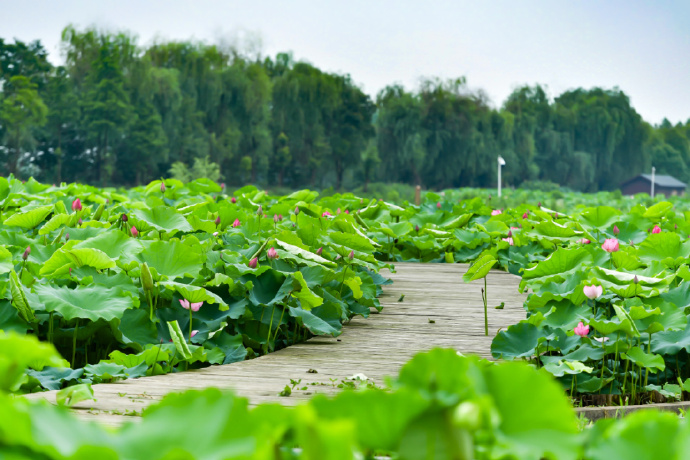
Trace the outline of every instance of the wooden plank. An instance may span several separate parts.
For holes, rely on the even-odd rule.
[[[394,274],[385,269],[382,274],[394,280],[393,284],[384,286],[384,293],[379,299],[383,309],[380,313],[373,310],[369,318],[355,318],[344,326],[343,333],[338,337],[319,337],[252,360],[223,366],[216,366],[179,373],[93,385],[96,401],[85,401],[72,408],[80,417],[114,426],[130,421],[136,422],[139,417],[124,414],[138,414],[148,405],[171,392],[212,387],[230,389],[249,399],[251,406],[268,401],[292,406],[317,394],[332,394],[340,390],[334,386],[353,374],[362,373],[381,386],[385,376],[397,374],[401,366],[417,352],[435,347],[450,347],[464,353],[490,358],[490,344],[495,332],[525,318],[523,303],[526,295],[518,293],[519,277],[493,270],[486,279],[489,302],[489,337],[484,335],[484,314],[480,291],[484,285],[482,280],[467,284],[462,281],[462,276],[469,266],[465,264],[432,264],[396,263]],[[278,395],[291,379],[302,380],[289,398]],[[43,398],[55,404],[55,391],[24,396],[33,399]],[[501,302],[506,303],[503,310],[492,309]],[[308,369],[316,369],[319,373],[308,373]],[[400,294],[405,294],[404,300],[399,302]]]

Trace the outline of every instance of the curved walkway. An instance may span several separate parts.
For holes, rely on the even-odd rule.
[[[342,335],[337,338],[318,337],[256,359],[180,373],[121,381],[116,383],[93,385],[96,401],[85,401],[72,407],[81,417],[115,425],[136,418],[126,415],[138,415],[145,406],[170,392],[209,387],[230,388],[254,404],[270,401],[293,405],[318,393],[333,393],[340,382],[355,374],[364,374],[380,385],[384,383],[384,376],[397,374],[399,368],[417,352],[435,347],[451,347],[465,354],[476,354],[490,359],[490,342],[498,330],[516,323],[526,317],[522,305],[526,296],[518,293],[519,277],[499,271],[492,271],[487,278],[489,305],[489,337],[484,336],[483,306],[480,291],[483,279],[466,285],[461,278],[469,266],[465,264],[435,264],[397,263],[395,273],[382,272],[394,280],[393,284],[385,287],[380,300],[384,310],[365,319],[358,317],[345,326]],[[289,397],[278,396],[281,391],[292,379],[301,381]],[[27,395],[28,398],[44,398],[55,403],[55,391]],[[503,311],[492,308],[505,301]]]

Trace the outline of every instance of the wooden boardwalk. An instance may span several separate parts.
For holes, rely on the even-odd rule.
[[[525,296],[518,293],[519,277],[498,271],[492,271],[487,278],[489,305],[489,337],[484,336],[483,308],[480,291],[482,280],[466,285],[461,279],[468,266],[464,264],[431,264],[397,263],[395,273],[381,273],[395,280],[392,285],[386,286],[380,300],[384,310],[365,319],[358,317],[345,326],[343,334],[337,338],[319,337],[253,360],[173,374],[135,379],[93,386],[96,400],[76,404],[74,409],[81,417],[115,425],[138,418],[126,415],[139,414],[144,407],[168,393],[189,389],[211,387],[228,388],[249,399],[251,404],[273,401],[292,406],[316,393],[330,393],[338,391],[335,385],[355,374],[361,373],[383,385],[385,376],[396,375],[401,366],[417,352],[435,347],[451,347],[465,354],[474,354],[490,358],[490,344],[497,331],[524,319],[525,313],[522,306]],[[302,380],[296,388],[307,386],[307,390],[294,389],[290,397],[280,397],[279,393],[291,379]],[[55,401],[55,392],[44,392],[25,396]],[[503,311],[492,308],[505,301]],[[318,373],[308,373],[311,368]],[[406,296],[399,302],[401,294]]]

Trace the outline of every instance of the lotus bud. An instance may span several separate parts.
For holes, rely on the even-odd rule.
[[[509,231],[507,236],[510,237],[512,237],[512,231],[513,230]]]
[[[233,198],[232,196],[231,201],[233,204],[237,202],[236,198],[234,196]]]
[[[349,210],[346,209],[345,212],[347,214],[351,213],[349,211]]]
[[[164,183],[165,182],[161,182],[160,189],[161,193],[165,193],[166,189],[166,187]]]
[[[135,226],[132,226],[130,230],[131,230],[131,232],[132,236],[136,238],[137,237],[139,233]]]
[[[348,256],[348,258],[351,262],[354,258],[354,251],[351,251]]]
[[[416,232],[419,232],[420,228],[417,224],[415,227]]]
[[[217,228],[220,225],[221,221],[221,219],[219,215],[215,220],[215,224]]]
[[[262,216],[263,214],[263,210],[262,205],[259,205],[258,209],[257,210],[257,215]]]
[[[614,225],[613,229],[613,233],[614,235],[618,235],[620,232],[619,227],[618,229],[617,225]]]
[[[65,236],[65,241],[69,241],[70,237],[69,233],[66,233]]]
[[[555,219],[558,219],[558,214],[556,211],[553,215],[554,220]]]
[[[537,206],[538,206],[540,209],[542,205],[541,201],[540,203],[539,201]]]
[[[316,252],[317,255],[321,256],[323,251],[323,247],[320,247]]]
[[[441,205],[442,206],[440,202],[439,203],[438,201],[436,205],[437,209],[441,209]]]
[[[258,258],[256,257],[252,259],[251,259],[248,264],[251,269],[255,269],[257,266],[258,262]]]
[[[337,209],[337,215],[341,214],[341,209],[339,206]]]
[[[226,184],[225,183],[221,183],[220,186],[223,190],[224,189],[226,188]]]
[[[276,223],[277,224],[279,220],[277,213],[276,215],[275,213],[273,217],[274,223]]]
[[[299,215],[300,211],[299,207],[295,207],[294,213],[295,215]]]
[[[528,212],[525,212],[522,217],[523,219],[527,219],[528,215]]]
[[[232,225],[233,228],[236,228],[240,226],[241,224],[240,220],[239,219],[235,219],[235,220]]]
[[[636,274],[633,279],[633,283],[636,284],[640,283],[639,282],[639,280]]]
[[[271,247],[267,252],[267,257],[272,260],[279,258],[279,257],[275,248]]]
[[[127,222],[128,220],[128,218],[126,214],[122,214],[121,219],[123,222]]]
[[[635,247],[634,242],[631,240],[629,240],[629,243],[631,247]]]
[[[78,225],[81,226],[83,222],[81,218],[78,220]]]
[[[104,204],[100,204],[93,216],[93,220],[98,221],[99,221],[104,211],[105,207],[105,205]]]
[[[22,256],[22,258],[25,262],[27,260],[30,254],[31,250],[30,246],[27,246],[27,247],[24,252]]]
[[[199,331],[197,330],[192,330],[190,338],[192,338],[196,335],[197,335]]]
[[[677,230],[678,228],[677,224],[674,224],[674,229]]]
[[[340,259],[342,257],[339,255],[340,254],[336,255],[335,259],[336,261]]]
[[[278,220],[281,221],[283,220],[283,218],[282,214],[279,214],[278,216]]]
[[[81,211],[82,209],[82,204],[79,198],[78,198],[73,201],[72,206],[73,211]]]
[[[217,231],[213,233],[213,236],[216,237],[219,235],[219,231],[218,233]]]
[[[154,286],[152,276],[149,268],[146,262],[141,265],[141,270],[140,279],[142,286],[145,291],[152,291]]]
[[[655,225],[651,233],[653,234],[657,234],[661,233],[661,228],[657,225]]]

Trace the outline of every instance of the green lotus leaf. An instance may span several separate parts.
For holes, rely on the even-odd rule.
[[[498,261],[491,254],[486,254],[473,263],[463,276],[463,280],[466,282],[474,281],[486,277],[491,269]]]
[[[3,225],[23,228],[28,229],[32,229],[39,225],[54,209],[53,204],[48,206],[41,206],[28,210],[16,213],[11,216],[4,221]]]
[[[286,251],[301,258],[327,266],[335,267],[337,265],[335,263],[324,258],[314,253],[300,248],[280,240],[276,238],[275,243]]]
[[[196,278],[203,266],[204,260],[201,251],[201,247],[191,247],[178,241],[152,241],[137,257],[140,262],[146,262],[150,268],[154,268],[158,274],[166,276],[171,279],[186,277]]]
[[[220,306],[220,310],[226,310],[229,308],[226,302],[219,296],[203,287],[186,284],[170,281],[163,281],[159,284],[170,290],[177,292],[182,297],[193,303],[201,302],[214,303],[218,303]]]
[[[614,223],[618,220],[620,213],[617,209],[609,206],[598,206],[596,207],[588,208],[580,214],[578,220],[589,226],[602,230],[606,230],[611,229]]]
[[[633,347],[625,353],[621,353],[621,357],[630,361],[639,366],[650,370],[650,372],[655,373],[659,370],[664,372],[665,366],[664,358],[660,355],[645,352],[639,347]]]
[[[533,325],[526,322],[521,322],[515,325],[509,326],[507,330],[499,332],[492,342],[491,347],[491,352],[493,357],[499,359],[513,359],[517,358],[530,357],[534,354],[542,336],[542,334],[538,328]]]
[[[330,335],[335,337],[341,334],[340,312],[331,309],[327,310],[333,312],[330,318],[328,317],[322,318],[318,316],[312,311],[301,308],[289,307],[290,315],[295,318],[299,318],[307,329],[315,335]]]
[[[108,321],[117,318],[122,318],[125,311],[135,307],[134,301],[131,295],[121,288],[105,288],[101,286],[79,286],[75,289],[50,285],[36,284],[34,288],[40,300],[43,304],[47,312],[57,312],[67,320],[79,318],[94,321],[101,319]]]
[[[45,235],[57,229],[61,226],[64,225],[69,227],[74,225],[78,220],[77,214],[56,214],[44,225],[43,225],[39,231],[39,235]]]
[[[173,208],[165,206],[157,206],[150,209],[137,209],[131,214],[137,221],[142,222],[147,226],[157,231],[162,231],[173,235],[179,232],[191,232],[193,229],[187,220]],[[143,228],[139,230],[145,230]]]
[[[559,248],[546,259],[535,266],[524,271],[519,290],[523,291],[526,286],[532,286],[550,281],[564,280],[573,273],[583,269],[593,260],[591,255],[585,248],[569,249]]]

